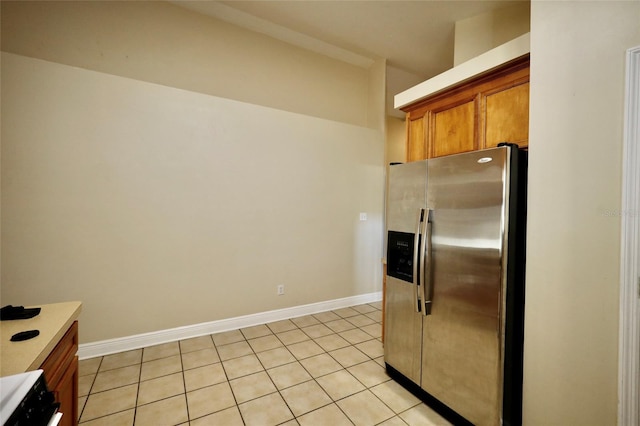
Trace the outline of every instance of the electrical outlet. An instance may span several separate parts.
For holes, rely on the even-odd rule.
[[[279,295],[283,295],[284,293],[284,285],[278,285],[277,288],[277,294]]]
[[[367,213],[365,212],[361,212],[360,215],[360,221],[366,221],[367,219]]]

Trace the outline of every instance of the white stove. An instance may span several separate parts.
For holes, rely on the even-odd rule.
[[[62,413],[57,412],[58,405],[54,401],[53,395],[47,388],[42,369],[34,371],[0,378],[0,424],[4,426],[41,426],[54,426],[59,423]]]

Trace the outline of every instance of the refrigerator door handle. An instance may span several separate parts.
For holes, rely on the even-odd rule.
[[[422,243],[421,276],[422,293],[422,298],[424,305],[422,311],[425,316],[431,314],[432,295],[431,280],[432,270],[432,232],[431,209],[426,209],[424,217],[424,237]]]
[[[420,242],[425,238],[420,239],[421,233],[421,226],[424,215],[424,208],[418,208],[414,239],[413,262],[413,274],[414,298],[414,309],[416,312],[420,312],[422,308],[419,289],[421,282],[421,277],[419,274],[419,260],[421,259]]]

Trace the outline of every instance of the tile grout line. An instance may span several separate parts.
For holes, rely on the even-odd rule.
[[[315,340],[319,338],[333,334],[339,335],[339,333],[327,326],[326,323],[314,317],[320,323],[310,325],[305,327],[301,327],[293,321],[289,320],[282,320],[285,321],[291,321],[296,329],[304,333],[309,338],[303,341],[293,343],[291,344],[301,343],[308,340],[319,346],[324,351],[320,354],[313,355],[302,359],[297,358],[294,354],[295,360],[289,363],[283,364],[282,365],[292,364],[297,362],[309,376],[311,378],[300,383],[281,389],[273,382],[273,378],[269,375],[268,370],[258,356],[258,354],[250,343],[249,341],[259,338],[268,336],[270,335],[261,336],[251,339],[240,329],[240,331],[249,347],[251,348],[253,355],[255,355],[264,371],[274,386],[277,392],[293,416],[293,419],[303,416],[332,404],[335,404],[345,416],[347,418],[351,421],[348,416],[337,403],[339,401],[353,395],[349,395],[337,400],[335,400],[328,395],[325,390],[317,381],[317,377],[314,377],[301,361],[307,359],[323,354],[330,356],[340,367],[353,377],[356,381],[362,385],[365,389],[357,393],[363,392],[370,389],[350,372],[337,360],[325,349],[320,346]],[[282,391],[304,383],[310,382],[312,381],[317,384],[324,394],[330,399],[329,403],[304,413],[299,416],[296,416],[284,396],[282,395]],[[321,324],[332,332],[323,336],[313,337],[307,333],[304,329],[316,326]],[[349,345],[344,347],[352,347],[365,355],[368,359],[365,361],[352,365],[351,367],[375,360],[355,346],[356,344],[363,343],[367,341],[373,341],[378,340],[362,330],[360,330],[372,338],[355,344],[348,341]],[[285,343],[283,342],[274,329],[265,324],[272,334],[283,346],[281,346],[290,352]],[[335,314],[341,319],[347,320],[354,328],[349,330],[360,329],[359,326],[351,322],[346,318],[352,318],[356,316],[365,315],[361,313],[358,313],[349,317],[343,317],[338,314]],[[266,396],[267,395],[262,395],[262,396],[243,402],[244,403]],[[252,373],[241,377],[244,377],[258,373]],[[280,332],[283,333],[288,331],[292,331],[295,329],[293,329]],[[333,373],[327,373],[320,378]],[[377,323],[374,319],[372,324]],[[234,379],[235,380],[241,378],[239,377]],[[328,311],[334,313],[336,312],[330,311]],[[343,331],[349,331],[348,329]],[[277,368],[279,366],[271,368]],[[239,410],[241,414],[243,413]],[[391,410],[395,414],[396,413]],[[234,397],[235,399],[235,392]]]
[[[281,397],[289,409],[293,416],[293,419],[297,421],[298,418],[311,413],[318,410],[335,403],[337,401],[334,401],[332,397],[327,394],[325,389],[317,382],[317,378],[313,376],[309,370],[302,364],[301,359],[298,359],[295,355],[291,354],[294,356],[295,360],[303,369],[310,377],[310,379],[292,386],[286,388],[280,389],[277,387],[271,378],[266,369],[265,370],[272,381],[272,382],[276,388]],[[292,387],[297,386],[304,383],[310,382],[313,381],[324,393],[329,398],[330,402],[328,404],[322,405],[324,406],[314,408],[314,409],[300,415],[301,416],[296,416],[283,395],[282,396],[281,390],[292,388]],[[323,354],[327,354],[328,355],[333,359],[329,353],[316,342],[314,338],[304,331],[304,328],[314,327],[314,326],[318,325],[322,325],[331,330],[329,327],[327,327],[325,323],[321,321],[314,317],[318,322],[319,320],[319,324],[315,324],[307,326],[308,327],[301,327],[296,324],[292,321],[297,328],[299,330],[304,334],[312,341],[317,345],[323,350]],[[274,332],[274,334],[278,340],[282,343],[284,348],[285,348],[286,350],[287,346]],[[320,354],[316,355],[314,355],[303,359],[309,359],[314,357],[320,355]],[[348,420],[348,416],[343,412],[347,418]],[[302,342],[295,342],[297,343],[293,343],[293,344],[300,343]],[[339,406],[337,407],[342,411]],[[337,362],[338,361],[334,359],[334,361],[336,361]],[[349,421],[351,422],[350,418]]]
[[[143,347],[140,356],[140,368],[138,378],[137,388],[135,402],[134,401],[134,406],[133,425],[135,425],[138,412],[138,401],[140,393],[140,384],[142,381],[142,371],[145,349]]]
[[[286,405],[294,420],[298,418],[292,409],[289,403],[282,393],[282,390],[288,389],[298,385],[312,381],[314,381],[326,395],[326,392],[304,366],[296,356],[292,354],[295,360],[289,363],[283,364],[281,365],[286,365],[296,363],[298,363],[305,372],[309,375],[310,379],[300,383],[281,389],[276,384],[273,380],[266,367],[249,341],[254,339],[248,339],[245,333],[240,328],[240,331],[247,343],[258,360],[265,373],[276,390],[277,391],[272,393],[277,393]],[[289,320],[282,320],[284,321],[290,321],[295,328],[283,331],[280,333],[297,330],[301,331],[308,338],[300,342],[291,343],[294,344],[301,343],[308,340],[316,344],[315,339],[304,331],[304,329],[318,325],[325,325],[320,320],[319,324],[314,324],[307,327],[301,327],[293,321]],[[267,324],[266,325],[271,332],[271,336],[272,334],[289,353],[290,351],[285,343],[281,339],[276,331]],[[317,407],[316,409],[312,410],[307,413],[301,414],[304,415],[321,408],[321,407]],[[325,405],[323,407],[331,404],[334,401],[327,395],[331,400],[331,403]],[[258,399],[267,395],[263,395],[252,400]],[[268,335],[257,337],[257,338],[269,336]],[[328,353],[323,349],[322,347],[323,353]],[[303,359],[313,358],[312,356]],[[271,369],[273,369],[281,366],[276,366]],[[250,401],[250,400],[242,402],[245,403]],[[257,374],[256,372],[251,374]]]
[[[322,376],[314,377],[308,369],[301,361],[325,354],[335,361],[342,368],[336,371],[344,370],[359,383],[365,388],[361,391],[355,394],[371,389],[363,383],[356,377],[345,367],[336,359],[324,348],[317,343],[316,339],[327,336],[333,334],[339,335],[339,333],[327,326],[327,322],[324,322],[314,317],[320,323],[316,324],[310,325],[306,327],[301,327],[294,322],[294,325],[308,337],[310,341],[317,345],[321,348],[323,352],[319,354],[314,355],[301,359],[294,356],[296,360],[291,362],[292,365],[296,361],[308,375],[309,375],[310,379],[300,383],[281,389],[276,386],[271,377],[268,373],[268,371],[261,362],[262,366],[276,388],[277,391],[293,415],[295,419],[311,413],[333,404],[335,404],[337,407],[345,416],[351,423],[352,421],[344,411],[337,403],[337,402],[356,394],[349,395],[339,399],[335,400],[330,396],[317,380],[318,378],[326,376],[333,373],[328,373]],[[324,405],[315,408],[298,416],[295,415],[289,404],[280,391],[288,389],[297,386],[301,384],[313,381],[322,391],[325,395],[329,398],[330,402]],[[304,329],[313,327],[321,325],[331,331],[331,333],[321,336],[314,337],[309,334]],[[360,363],[355,364],[350,367],[362,364],[366,362],[373,361],[375,362],[373,358],[367,354],[361,351],[352,343],[348,341],[349,345],[344,347],[352,347],[365,355],[369,359]],[[364,315],[359,313],[350,317],[344,317],[332,311],[330,311],[342,319],[345,320],[355,327],[353,328],[361,330],[358,325],[354,324],[350,321],[346,318],[352,318],[359,315]],[[287,346],[280,338],[275,332],[274,336],[282,343],[284,348],[287,348]],[[377,340],[372,337],[372,339],[369,339],[362,342],[358,342],[357,344],[367,341]],[[304,342],[304,341],[294,343],[292,344],[300,343]],[[256,357],[258,356],[254,349]],[[395,414],[392,409],[391,412]],[[369,334],[362,330],[364,333]],[[375,321],[371,324],[375,324]],[[291,329],[286,331],[292,331]],[[275,330],[271,330],[272,332]]]
[[[185,375],[184,364],[182,356],[183,354],[182,349],[182,345],[181,341],[178,341],[178,346],[180,358],[181,373],[182,381],[184,392],[184,399],[186,408],[187,422],[189,424],[191,420],[188,400],[186,380]],[[133,425],[135,426],[135,420]]]
[[[225,375],[226,381],[228,385],[235,402],[235,407],[244,425],[246,425],[246,422],[242,413],[240,409],[238,401],[231,385],[231,380],[224,365],[223,361],[218,348],[213,337],[215,335],[211,335],[215,350],[217,355],[220,360],[221,367]],[[229,407],[218,411],[219,412],[233,407]],[[244,335],[240,329],[237,330],[244,336]],[[217,412],[206,414],[208,415],[214,414]],[[223,346],[225,345],[220,345]]]
[[[315,377],[307,370],[301,362],[302,367],[306,370],[315,382],[323,391],[327,395],[331,401],[330,403],[323,406],[315,409],[303,414],[306,415],[318,410],[319,410],[332,404],[334,404],[353,425],[354,422],[343,409],[338,403],[338,402],[343,400],[356,394],[361,392],[370,389],[356,377],[341,363],[328,351],[322,348],[327,355],[332,359],[339,365],[340,365],[341,369],[337,370],[334,372],[325,374],[321,376]],[[338,371],[344,371],[352,377],[366,389],[361,391],[354,394],[348,395],[341,398],[335,401],[334,398],[327,394],[327,392],[317,380],[318,378],[327,376]],[[341,317],[341,319],[345,320],[354,326],[355,328],[359,329],[361,328],[347,320],[350,317],[343,317],[338,314],[335,314]],[[344,339],[339,333],[327,326],[325,322],[321,322],[324,326],[330,329],[335,334]],[[352,342],[346,341],[350,344],[344,348],[348,347],[352,347],[359,351],[359,349]],[[370,360],[366,361],[363,361],[363,363],[373,360],[369,355],[361,351],[359,352],[363,353]],[[358,363],[353,365],[359,365]],[[358,316],[355,315],[351,317]],[[347,329],[343,331],[348,331]],[[316,340],[312,338],[312,340]],[[370,340],[374,340],[374,338]]]
[[[79,409],[80,413],[78,420],[78,424],[82,418],[82,414],[83,414],[87,404],[91,395],[91,390],[92,390],[98,375],[101,366],[104,359],[104,357],[100,357],[100,361],[99,361],[97,370],[89,388],[88,392],[86,396],[86,399],[83,405],[82,410],[80,410]]]

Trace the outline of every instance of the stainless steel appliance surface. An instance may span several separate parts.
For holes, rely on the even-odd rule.
[[[521,425],[522,361],[526,203],[526,153],[513,146],[502,147],[443,157],[390,167],[387,197],[387,280],[385,299],[385,331],[384,354],[387,369],[395,376],[408,379],[429,396],[467,421],[477,425]]]

